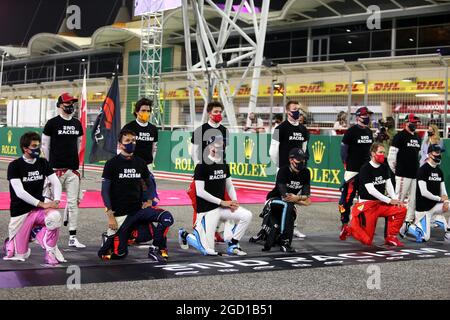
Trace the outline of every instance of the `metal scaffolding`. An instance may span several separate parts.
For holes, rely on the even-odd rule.
[[[163,26],[164,12],[156,12],[141,15],[141,31],[142,33],[140,45],[140,57],[139,80],[139,89],[138,93],[139,97],[145,97],[150,98],[153,102],[152,122],[158,125],[163,124],[163,106],[160,95],[161,83],[162,52],[163,32]]]
[[[263,60],[263,54],[270,0],[263,0],[260,14],[258,13],[253,0],[241,0],[238,7],[233,6],[233,0],[226,0],[223,9],[219,8],[212,0],[183,0],[183,13],[186,61],[189,82],[188,87],[190,107],[190,115],[193,126],[195,127],[195,89],[201,95],[205,103],[211,101],[214,92],[218,92],[220,99],[224,106],[230,128],[238,127],[234,107],[234,99],[249,71],[253,69],[251,96],[249,103],[249,110],[254,111],[256,107],[260,73]],[[225,69],[243,60],[249,60],[247,69],[243,74],[239,85],[232,91]],[[191,49],[190,11],[191,7],[196,26],[195,37],[200,61],[193,65]],[[222,19],[218,34],[211,31],[211,25],[206,21],[204,13],[205,4]],[[252,16],[254,38],[250,37],[237,23],[244,14]],[[226,48],[227,41],[232,33],[237,33],[247,45],[237,48]],[[204,81],[197,78],[195,73],[201,69]],[[226,61],[224,59],[224,54],[231,54],[234,56]],[[206,107],[203,111],[202,122],[206,117]]]

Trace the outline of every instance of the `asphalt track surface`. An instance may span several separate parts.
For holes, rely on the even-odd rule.
[[[0,289],[0,299],[102,299],[146,299],[155,300],[186,299],[193,300],[216,299],[224,300],[235,299],[259,299],[263,300],[298,299],[450,299],[450,257],[426,259],[428,258],[400,261],[394,260],[375,264],[380,270],[380,283],[379,288],[370,287],[373,263],[367,263],[322,267],[307,269],[287,269],[280,271],[268,271],[176,277],[171,277],[149,280],[104,282],[82,284],[80,289],[70,289],[65,285],[38,286],[8,289]],[[325,252],[338,252],[341,247],[353,251],[369,251],[386,250],[390,248],[377,247],[369,248],[363,246],[351,239],[342,244],[338,241],[339,225],[339,217],[334,203],[316,203],[307,208],[302,208],[298,221],[300,230],[308,235],[307,240],[294,240],[294,246],[301,252],[320,248],[317,254]],[[80,213],[78,234],[81,241],[89,246],[89,251],[95,252],[100,242],[100,235],[108,225],[102,209],[81,209]],[[181,226],[189,229],[192,219],[192,207],[168,207],[174,216],[175,222],[168,235],[170,252],[175,260],[179,251],[176,243],[177,231]],[[261,222],[258,216],[262,204],[245,206],[255,214],[247,235],[254,235],[258,230]],[[83,182],[83,189],[100,189],[100,174],[88,172]],[[248,258],[257,259],[265,255],[259,251],[261,247],[242,241],[242,247],[250,252]],[[9,215],[8,211],[0,211],[0,239],[6,238]],[[158,189],[185,189],[187,184],[178,182],[158,181]],[[6,179],[7,163],[0,163],[0,192],[9,191]],[[182,252],[191,262],[200,263],[211,261],[193,251]],[[434,236],[433,242],[426,245],[450,251],[450,244],[445,244]],[[59,245],[62,250],[67,249],[68,230],[63,227]],[[375,244],[382,245],[383,223],[380,219]],[[147,251],[132,247],[133,255],[144,260]],[[33,260],[42,259],[43,253],[38,248],[32,251]],[[417,249],[425,246],[406,241],[407,249]],[[0,261],[0,270],[5,267],[5,262]],[[280,256],[275,248],[271,255]],[[126,268],[122,268],[117,272],[126,272]],[[26,263],[18,268],[26,268]],[[69,256],[77,255],[70,251]],[[39,277],[39,271],[34,276]],[[76,264],[76,260],[69,263]]]

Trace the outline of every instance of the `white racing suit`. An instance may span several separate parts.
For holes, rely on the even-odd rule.
[[[409,178],[395,176],[396,182],[395,192],[397,196],[398,200],[403,201],[408,197],[407,206],[407,213],[405,221],[414,221],[415,215],[416,199],[416,190],[417,180]]]
[[[63,219],[64,225],[69,225],[69,231],[77,230],[78,225],[79,204],[82,199],[84,194],[81,188],[80,178],[79,173],[69,169],[65,170],[61,170],[55,169],[55,171],[61,184],[63,188],[66,192],[67,200],[66,205],[64,210]],[[52,201],[54,197],[52,188],[50,183],[46,180],[43,194],[45,198],[46,202]]]
[[[193,233],[188,235],[186,239],[189,245],[195,248],[204,255],[218,255],[214,248],[215,236],[216,227],[220,221],[224,221],[224,238],[225,242],[230,242],[232,238],[237,240],[241,240],[250,224],[252,216],[250,211],[242,207],[240,207],[233,212],[228,208],[219,207],[208,212],[198,213],[194,228]]]
[[[431,230],[431,226],[434,225],[434,226],[444,230],[449,236],[447,229],[450,223],[450,217],[447,222],[443,215],[443,207],[444,203],[437,203],[431,210],[422,212],[416,212],[415,220],[414,224],[409,225],[408,234],[415,236],[417,242],[421,242],[430,240]]]
[[[416,202],[415,204],[417,179],[402,177],[395,175],[395,192],[397,199],[403,202],[408,198],[407,205],[407,212],[405,220],[409,222],[413,222],[415,218],[415,212]],[[395,173],[395,169],[397,158],[398,148],[392,146],[389,148],[388,159],[388,163],[391,170]],[[411,161],[415,161],[412,158]]]

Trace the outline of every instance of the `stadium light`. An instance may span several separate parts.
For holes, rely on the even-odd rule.
[[[402,82],[406,82],[415,83],[417,82],[417,78],[415,77],[408,77],[410,78],[406,78],[402,79]]]
[[[9,53],[5,52],[3,52],[1,56],[1,60],[0,75],[0,92],[1,94],[2,85],[3,73],[4,59],[7,57],[9,57]]]
[[[139,16],[141,15],[155,13],[177,8],[182,6],[181,0],[141,0],[137,1],[137,0],[135,2],[134,16]]]
[[[418,93],[420,94],[415,94],[416,97],[438,97],[439,95],[440,94],[432,93]]]

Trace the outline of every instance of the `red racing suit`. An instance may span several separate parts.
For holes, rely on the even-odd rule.
[[[370,201],[359,202],[354,205],[351,212],[352,218],[350,224],[350,235],[364,244],[371,245],[372,243],[376,227],[377,219],[380,217],[388,218],[386,220],[385,238],[389,236],[397,236],[402,225],[408,208],[394,206],[378,200],[368,200]]]

